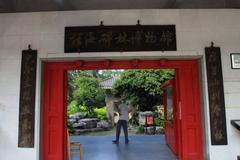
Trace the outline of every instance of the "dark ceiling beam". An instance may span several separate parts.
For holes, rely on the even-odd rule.
[[[240,0],[0,0],[0,13],[17,12],[25,12],[48,11],[55,11],[76,10],[92,10],[115,9],[200,9],[223,8],[240,8]]]

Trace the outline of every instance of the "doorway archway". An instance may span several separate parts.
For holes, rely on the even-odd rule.
[[[175,77],[179,93],[179,97],[176,102],[178,110],[176,111],[179,119],[180,130],[179,134],[181,141],[179,153],[179,160],[203,160],[202,141],[201,113],[200,98],[199,77],[198,64],[198,60],[138,60],[110,60],[88,61],[83,61],[81,60],[77,61],[55,62],[44,62],[44,79],[42,125],[42,154],[43,160],[65,160],[66,150],[66,117],[67,83],[67,77],[66,70],[78,70],[123,69],[161,69],[168,68],[175,69]]]

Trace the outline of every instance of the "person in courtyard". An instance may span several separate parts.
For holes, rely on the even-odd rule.
[[[119,143],[119,139],[121,131],[121,128],[123,128],[125,139],[125,144],[128,144],[129,141],[128,136],[128,115],[130,112],[129,106],[121,101],[121,103],[117,106],[118,108],[119,115],[119,119],[117,123],[116,130],[116,139],[112,141],[114,144],[118,144]]]

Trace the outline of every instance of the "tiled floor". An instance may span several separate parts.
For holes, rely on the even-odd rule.
[[[83,144],[83,160],[177,160],[177,158],[165,144],[163,135],[153,136],[146,135],[148,136],[130,136],[129,138],[130,142],[127,146],[124,142],[124,137],[121,137],[120,144],[116,145],[111,143],[114,138],[114,136],[71,136],[71,140],[75,142],[78,141]],[[80,160],[79,155],[72,154],[72,160]]]

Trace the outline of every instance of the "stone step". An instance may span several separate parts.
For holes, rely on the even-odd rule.
[[[74,131],[74,135],[81,135],[81,133],[92,132],[103,131],[107,129],[101,128],[92,128],[90,129],[75,129]]]

